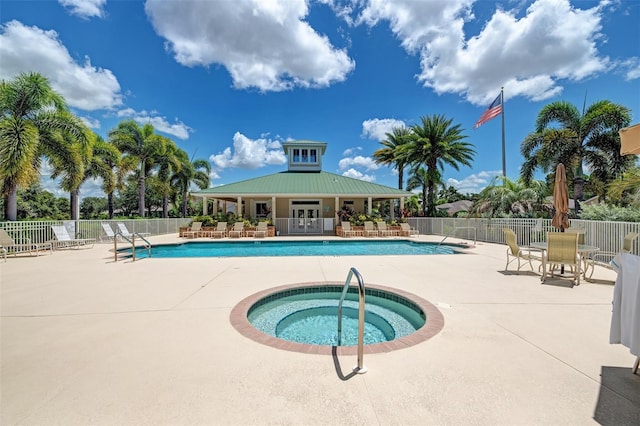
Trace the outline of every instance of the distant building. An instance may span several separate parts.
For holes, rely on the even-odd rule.
[[[325,232],[332,232],[339,223],[339,213],[343,208],[360,213],[371,214],[374,204],[380,202],[399,202],[400,208],[404,209],[404,199],[414,195],[410,192],[322,171],[322,160],[327,144],[322,142],[300,140],[285,142],[283,146],[285,154],[288,158],[288,170],[286,171],[194,192],[191,196],[203,198],[203,214],[208,214],[209,200],[213,201],[213,211],[217,212],[220,204],[224,204],[223,211],[227,211],[226,203],[235,203],[235,213],[240,217],[249,217],[261,219],[269,218],[275,223],[277,219],[289,219],[285,221],[277,220],[278,230],[283,234],[321,234]]]

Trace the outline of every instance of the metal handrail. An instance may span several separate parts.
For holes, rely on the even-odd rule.
[[[449,236],[455,236],[457,230],[467,229],[468,230],[470,229],[474,231],[474,244],[477,244],[477,228],[474,226],[466,226],[460,227],[456,226],[450,231],[452,232],[447,233],[444,238],[440,241],[438,245],[442,244]]]
[[[359,297],[359,309],[358,332],[357,366],[352,370],[361,374],[365,373],[368,370],[363,365],[364,328],[365,304],[365,286],[364,281],[360,273],[353,266],[349,271],[338,305],[338,346],[341,346],[342,320],[342,305],[349,288],[352,277],[355,275],[358,281]]]
[[[151,257],[151,243],[141,235],[136,232],[131,233],[131,240],[130,238],[119,231],[115,233],[113,240],[114,240],[114,254],[115,258],[114,261],[117,262],[118,258],[118,251],[117,244],[118,236],[130,243],[132,248],[132,262],[135,262],[135,257],[136,247],[135,242],[136,236],[143,240],[145,244],[144,243],[144,248],[148,250],[148,257]]]

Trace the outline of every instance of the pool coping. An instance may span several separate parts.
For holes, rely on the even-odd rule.
[[[231,324],[240,334],[249,339],[261,344],[283,350],[310,354],[327,355],[357,355],[357,346],[335,346],[306,344],[288,341],[274,337],[256,329],[248,320],[248,311],[259,300],[271,294],[296,288],[323,286],[343,286],[345,283],[334,281],[325,281],[323,282],[309,282],[290,284],[270,288],[253,294],[240,301],[231,311],[229,318]],[[375,284],[367,284],[366,288],[389,292],[397,294],[408,299],[420,307],[425,313],[427,320],[422,328],[411,334],[391,341],[365,345],[364,354],[372,354],[389,352],[413,346],[423,342],[438,334],[444,328],[444,317],[437,307],[430,302],[416,295],[397,288],[388,287]]]

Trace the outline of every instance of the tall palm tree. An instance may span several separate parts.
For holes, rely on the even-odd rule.
[[[167,139],[155,133],[154,127],[150,124],[146,124],[141,127],[134,120],[127,120],[119,123],[117,127],[109,132],[109,140],[123,153],[125,157],[130,157],[139,163],[138,174],[138,213],[140,217],[145,217],[145,183],[148,170],[148,161],[152,163],[152,159],[161,152]]]
[[[206,160],[202,159],[190,160],[185,152],[181,150],[178,153],[182,163],[180,170],[171,178],[172,184],[178,187],[177,195],[181,196],[181,211],[182,217],[187,217],[187,205],[189,194],[189,189],[192,184],[201,189],[207,189],[210,182],[211,164]]]
[[[420,198],[422,206],[422,214],[425,215],[426,213],[428,182],[429,180],[427,171],[422,167],[417,168],[419,169],[413,170],[407,182],[407,190],[412,191],[419,188],[421,189],[421,196]]]
[[[79,143],[72,138],[60,136],[60,140],[57,146],[56,155],[51,158],[52,172],[51,176],[53,179],[61,177],[61,188],[70,193],[70,218],[74,220],[78,219],[79,207],[79,189],[81,185],[87,178],[85,174],[93,155],[93,146],[95,139],[90,134],[91,132],[87,129],[89,143],[84,145]]]
[[[569,102],[561,101],[548,104],[539,112],[536,122],[536,131],[525,138],[521,145],[521,152],[525,159],[520,175],[527,183],[531,180],[536,169],[540,168],[546,173],[553,172],[557,163],[561,162],[573,170],[574,198],[582,201],[584,194],[584,182],[583,165],[585,164],[605,183],[619,176],[634,164],[631,160],[620,157],[620,145],[618,130],[630,124],[630,110],[625,107],[605,100],[596,102],[581,112]]]
[[[608,190],[608,194],[612,200],[618,201],[622,201],[625,194],[628,194],[630,198],[630,204],[636,207],[640,207],[640,167],[634,167],[623,174],[621,178],[613,181],[609,184]]]
[[[0,82],[0,178],[2,182],[2,194],[5,198],[5,217],[9,220],[17,220],[17,191],[19,187],[27,187],[40,179],[40,167],[42,158],[54,159],[68,154],[69,147],[65,141],[66,137],[74,138],[80,144],[87,144],[86,128],[80,120],[69,112],[63,97],[54,91],[45,77],[37,73],[22,73],[12,80]],[[69,163],[68,167],[76,167],[75,163]]]
[[[462,127],[458,124],[452,125],[453,120],[441,115],[421,117],[421,124],[413,125],[409,143],[402,145],[399,149],[400,153],[411,166],[414,173],[424,164],[426,172],[427,200],[427,206],[423,206],[423,213],[429,216],[436,216],[435,195],[436,188],[442,181],[442,173],[446,164],[459,171],[459,164],[470,166],[475,152],[470,143],[465,142],[466,136],[462,134]]]
[[[375,151],[373,154],[373,158],[377,164],[383,164],[389,166],[394,166],[398,173],[398,189],[403,189],[404,179],[404,170],[407,165],[406,159],[401,154],[399,147],[410,142],[411,129],[406,127],[394,127],[391,133],[386,133],[386,139],[380,142],[385,147]]]
[[[184,157],[187,157],[185,152],[180,153],[181,149],[177,147],[174,141],[166,139],[163,149],[154,160],[155,163],[158,167],[157,177],[158,181],[158,188],[162,195],[162,218],[168,218],[168,204],[169,196],[172,190],[171,181],[172,175],[179,172],[182,167],[182,153],[184,153]]]

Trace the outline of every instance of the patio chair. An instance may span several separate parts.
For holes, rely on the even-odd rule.
[[[184,230],[183,235],[187,238],[196,238],[200,236],[201,236],[201,234],[202,222],[193,222],[189,228],[185,231]]]
[[[586,260],[586,264],[584,273],[586,279],[591,279],[596,266],[604,267],[605,269],[615,270],[618,268],[612,262],[615,256],[619,253],[630,253],[633,249],[633,243],[638,237],[638,233],[630,232],[624,236],[622,249],[618,252],[612,251],[601,251],[593,253],[590,258]],[[586,277],[587,271],[591,270],[588,278]]]
[[[105,233],[105,235],[104,236],[100,236],[99,241],[103,241],[107,240],[112,241],[115,239],[121,239],[121,237],[115,233],[110,225],[110,224],[102,222],[101,225]]]
[[[12,237],[3,229],[0,229],[0,251],[6,263],[7,255],[14,255],[27,252],[31,255],[35,254],[37,257],[41,251],[45,251],[47,250],[52,251],[52,246],[50,242],[40,243],[33,243],[29,240],[23,243],[16,243]]]
[[[218,222],[216,227],[211,233],[211,237],[214,238],[218,237],[223,238],[227,236],[227,222]]]
[[[386,223],[382,221],[378,222],[376,222],[376,226],[378,234],[378,235],[383,237],[386,236],[395,236],[397,235],[397,231],[389,229]]]
[[[133,237],[134,234],[139,236],[142,237],[146,237],[151,235],[150,233],[136,232],[130,233],[125,224],[121,222],[120,221],[117,225],[121,234],[125,237],[129,238]]]
[[[341,236],[344,237],[357,236],[358,232],[351,228],[351,226],[350,222],[346,221],[342,221],[341,224]]]
[[[254,238],[263,238],[267,236],[268,230],[268,223],[263,221],[258,223],[256,230],[254,232]]]
[[[243,221],[238,221],[240,222],[235,222],[233,227],[229,232],[229,237],[241,237],[245,236],[244,223]]]
[[[379,235],[378,231],[375,227],[373,222],[371,221],[365,221],[364,224],[364,234],[366,237],[373,236],[377,236]]]
[[[506,242],[508,246],[507,251],[507,263],[504,270],[508,270],[508,265],[512,262],[517,260],[517,271],[519,271],[524,264],[521,264],[521,260],[527,261],[533,271],[532,259],[542,262],[542,251],[539,249],[528,247],[520,247],[517,243],[517,237],[514,231],[508,228],[502,228],[506,238]]]
[[[576,285],[580,285],[581,265],[581,259],[578,250],[578,233],[556,232],[547,232],[547,247],[542,260],[543,273],[540,281],[544,283],[548,273],[552,277],[554,277],[554,272],[558,265],[564,265],[569,266],[573,276],[572,282]]]
[[[569,227],[564,230],[564,232],[571,233],[577,233],[578,235],[578,244],[585,244],[585,230],[581,228],[575,227]]]
[[[414,236],[419,235],[419,231],[417,229],[413,228],[407,223],[400,223],[401,230],[400,231],[400,235],[403,236]]]
[[[95,240],[94,238],[72,238],[64,225],[52,225],[51,228],[55,236],[55,240],[50,241],[54,249],[69,248],[76,248],[83,247],[90,248],[94,246]]]

